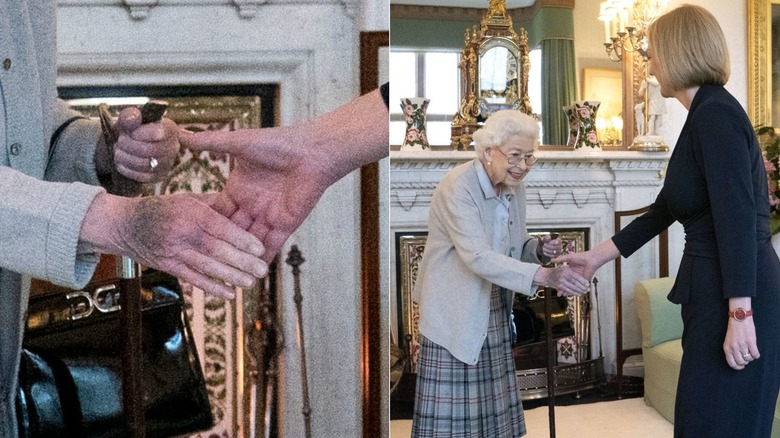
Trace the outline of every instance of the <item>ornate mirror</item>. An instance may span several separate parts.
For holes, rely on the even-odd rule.
[[[482,19],[480,29],[475,25],[471,31],[466,30],[464,47],[459,67],[461,71],[461,92],[462,100],[453,120],[451,132],[451,145],[454,150],[466,150],[471,146],[473,132],[479,129],[481,123],[494,112],[503,109],[516,109],[528,114],[532,114],[528,90],[528,70],[530,65],[527,32],[521,28],[519,37],[513,28],[511,17],[507,14],[504,0],[491,0],[489,9]]]
[[[780,89],[780,65],[777,61],[780,53],[780,45],[776,43],[780,37],[780,0],[748,0],[747,6],[748,24],[748,45],[749,49],[748,70],[748,113],[754,125],[759,125],[779,127],[780,111],[776,105],[780,100],[780,95],[777,90]]]

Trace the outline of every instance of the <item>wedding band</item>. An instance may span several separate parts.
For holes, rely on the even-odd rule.
[[[149,165],[152,171],[154,171],[158,165],[159,164],[155,157],[150,157],[149,161]]]
[[[749,360],[751,359],[751,355],[748,353],[744,353],[746,354],[742,354],[742,358],[745,360]]]

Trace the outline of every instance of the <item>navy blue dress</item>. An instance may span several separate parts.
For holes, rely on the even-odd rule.
[[[740,104],[722,86],[703,85],[695,95],[686,121],[669,162],[664,186],[649,212],[638,218],[612,238],[623,256],[627,257],[675,221],[679,221],[685,229],[685,247],[675,284],[668,298],[681,306],[684,328],[682,341],[683,355],[675,407],[675,437],[697,438],[702,437],[769,437],[780,386],[780,262],[770,242],[767,180],[760,148],[751,123]],[[728,297],[751,296],[760,358],[750,363],[741,372],[728,367],[723,350],[728,321]]]

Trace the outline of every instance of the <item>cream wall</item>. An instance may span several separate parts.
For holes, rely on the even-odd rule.
[[[747,110],[747,0],[670,0],[667,10],[684,3],[702,6],[712,12],[722,27],[729,46],[732,70],[730,79],[726,87]],[[579,72],[582,67],[620,68],[620,63],[614,63],[608,60],[603,43],[603,23],[597,20],[600,0],[576,0],[574,12],[575,47]],[[668,114],[664,117],[664,125],[661,130],[667,144],[673,147],[678,137],[687,116],[687,111],[676,99],[667,99]],[[682,253],[684,241],[684,234],[680,225],[676,223],[670,230],[670,275],[676,275]],[[639,200],[638,208],[646,204],[646,200]]]

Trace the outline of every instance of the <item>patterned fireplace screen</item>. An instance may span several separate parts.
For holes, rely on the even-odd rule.
[[[397,258],[399,267],[398,296],[398,326],[400,343],[409,356],[409,367],[408,372],[415,373],[419,351],[419,311],[418,304],[412,300],[412,292],[417,276],[418,268],[423,256],[427,236],[426,232],[396,233]],[[586,295],[578,298],[553,298],[553,309],[551,313],[552,331],[558,349],[557,358],[558,364],[576,363],[590,359],[590,297]],[[513,349],[517,370],[540,368],[546,366],[547,357],[545,327],[544,288],[539,288],[534,296],[530,297],[516,293],[513,305],[513,314],[517,337]],[[530,229],[530,235],[541,236],[554,232],[559,234],[564,243],[564,253],[584,251],[588,249],[589,238],[587,229]]]

